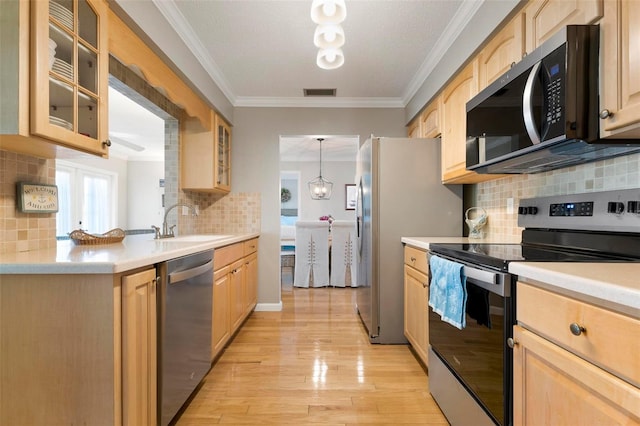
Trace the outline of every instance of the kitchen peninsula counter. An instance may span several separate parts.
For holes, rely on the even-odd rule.
[[[188,236],[154,240],[152,234],[134,235],[128,236],[120,243],[100,245],[75,245],[71,240],[59,241],[55,248],[30,251],[0,254],[0,274],[114,274],[150,265],[197,252],[224,246],[258,237],[260,233],[247,233],[228,235],[203,235],[194,240]]]

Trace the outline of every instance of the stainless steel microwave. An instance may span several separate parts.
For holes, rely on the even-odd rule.
[[[598,160],[640,151],[640,140],[599,140],[598,92],[599,52],[599,27],[595,25],[571,25],[565,27],[473,98],[466,105],[466,127],[467,131],[466,154],[466,168],[481,173],[535,173]]]

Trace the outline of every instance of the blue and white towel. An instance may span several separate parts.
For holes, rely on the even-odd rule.
[[[440,315],[442,320],[460,329],[464,328],[466,324],[465,314],[467,297],[466,284],[466,277],[463,270],[463,265],[432,255],[429,260],[431,277],[429,296],[429,305],[434,311]]]

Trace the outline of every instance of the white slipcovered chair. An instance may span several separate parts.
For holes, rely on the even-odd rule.
[[[331,226],[331,261],[330,284],[335,287],[342,287],[349,286],[353,287],[357,286],[356,275],[357,270],[355,249],[356,245],[356,221],[334,220]]]
[[[298,221],[296,224],[295,247],[295,266],[294,287],[323,287],[329,285],[329,248],[328,244],[329,234],[329,221]]]

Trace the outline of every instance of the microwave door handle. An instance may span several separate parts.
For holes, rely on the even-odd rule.
[[[536,78],[542,62],[537,62],[532,68],[526,82],[523,97],[523,116],[526,130],[533,144],[536,145],[540,143],[540,135],[536,127],[533,111],[533,97],[534,93],[533,90]]]

